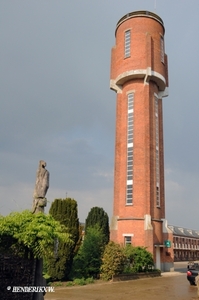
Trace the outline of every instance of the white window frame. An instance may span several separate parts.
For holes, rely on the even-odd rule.
[[[132,239],[134,235],[133,233],[129,234],[130,233],[123,233],[124,241],[124,246],[128,245],[132,245]]]
[[[160,39],[160,48],[161,62],[164,63],[164,57],[165,53],[164,44],[164,38],[161,34]]]
[[[132,237],[133,236],[128,235],[124,236],[124,243],[125,247],[127,245],[132,245]]]
[[[155,161],[156,179],[156,188],[155,195],[156,203],[156,207],[160,207],[160,163],[159,146],[159,116],[158,112],[159,104],[159,100],[157,96],[158,95],[154,95],[155,105],[155,146]]]
[[[134,122],[134,92],[130,92],[127,96],[127,144],[127,157],[126,184],[126,205],[132,205],[133,203],[133,146]]]
[[[130,57],[131,40],[131,32],[130,30],[126,30],[125,33],[124,48],[124,57],[126,58]]]

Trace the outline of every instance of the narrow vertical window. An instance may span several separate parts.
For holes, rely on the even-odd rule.
[[[156,206],[159,207],[160,207],[160,175],[159,171],[160,167],[159,160],[159,123],[158,106],[158,99],[159,98],[155,97],[155,144],[156,148],[155,151],[156,151],[155,155],[156,173]]]
[[[164,63],[164,51],[165,53],[164,48],[164,39],[162,35],[160,38],[160,48],[161,62]]]
[[[131,236],[125,236],[124,239],[124,244],[125,246],[129,244],[131,245]]]
[[[133,127],[134,111],[133,106],[134,108],[134,95],[135,94],[132,93],[128,94],[128,100],[127,98],[128,103],[127,122],[127,174],[126,193],[126,204],[128,205],[132,205],[133,201]]]
[[[131,34],[130,30],[126,30],[128,31],[125,31],[125,36],[124,55],[125,58],[130,57],[130,50],[131,38]]]

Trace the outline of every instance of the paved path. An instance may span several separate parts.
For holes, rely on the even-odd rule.
[[[59,287],[55,287],[55,293],[46,293],[45,300],[106,300],[127,300],[125,299],[134,300],[198,300],[197,293],[197,286],[191,286],[187,280],[186,275],[186,270],[187,262],[182,263],[175,263],[174,268],[175,272],[163,272],[160,277],[135,280],[120,282],[103,282],[84,286],[72,287],[67,287],[63,288]]]

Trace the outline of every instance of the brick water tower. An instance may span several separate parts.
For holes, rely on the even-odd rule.
[[[165,29],[162,19],[154,13],[146,11],[135,11],[126,15],[119,20],[116,26],[115,37],[115,45],[112,49],[111,60],[111,74],[110,87],[117,93],[116,116],[115,166],[114,171],[114,192],[113,215],[111,223],[111,240],[124,245],[129,244],[146,247],[153,254],[157,269],[171,270],[173,266],[173,248],[168,248],[169,242],[173,238],[165,219],[164,163],[163,128],[162,98],[168,96],[168,69],[164,38]]]

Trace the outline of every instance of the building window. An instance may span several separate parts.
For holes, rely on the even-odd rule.
[[[126,30],[128,31],[125,31],[125,41],[124,45],[125,43],[124,50],[124,56],[125,58],[130,57],[130,50],[131,38],[131,34],[130,30]]]
[[[134,95],[135,94],[132,93],[128,94],[128,100],[127,98],[128,103],[127,122],[127,172],[126,195],[126,204],[128,205],[132,205],[133,201],[133,133],[134,125],[133,127],[134,111]]]
[[[125,246],[130,244],[131,246],[131,236],[125,236],[124,239],[124,244]]]
[[[160,193],[159,188],[160,187],[156,186],[156,204],[159,208],[160,204]]]
[[[161,57],[161,62],[164,63],[164,51],[165,53],[164,48],[164,39],[162,35],[160,38],[160,51],[161,55],[160,53]]]
[[[132,184],[128,184],[130,185],[127,185],[126,196],[126,203],[127,205],[131,205],[132,203],[132,198],[133,188]]]
[[[159,207],[160,207],[160,176],[159,169],[160,171],[159,154],[159,123],[158,106],[158,99],[155,95],[155,144],[156,148],[155,151],[156,151],[155,155],[156,173],[156,206]]]

